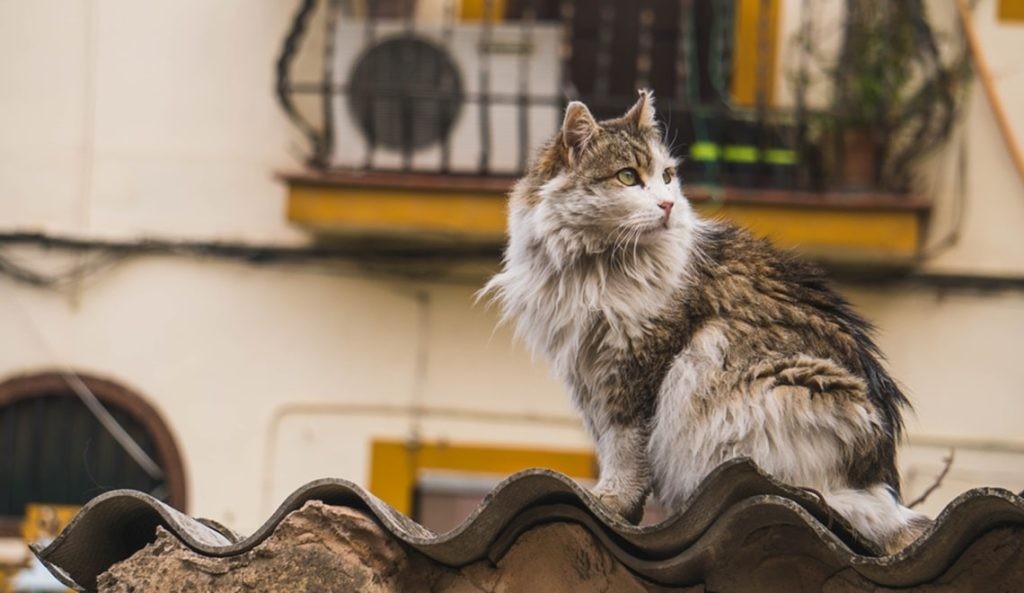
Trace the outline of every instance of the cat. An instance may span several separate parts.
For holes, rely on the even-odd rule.
[[[581,101],[568,104],[560,131],[542,147],[510,194],[508,242],[501,269],[480,292],[500,302],[504,320],[515,319],[517,332],[535,352],[544,356],[568,389],[596,446],[600,475],[593,493],[611,510],[636,524],[651,491],[668,509],[680,509],[708,473],[729,458],[746,456],[783,482],[816,490],[861,533],[892,553],[916,539],[930,520],[902,505],[895,456],[907,400],[883,366],[869,326],[829,285],[819,269],[734,226],[698,218],[685,198],[676,175],[678,163],[662,140],[651,92],[641,90],[639,100],[621,118],[598,122]]]

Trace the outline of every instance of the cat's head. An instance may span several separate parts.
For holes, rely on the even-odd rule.
[[[692,213],[682,193],[676,171],[678,163],[671,155],[656,120],[653,96],[649,91],[640,91],[640,98],[622,117],[598,122],[582,102],[568,104],[561,129],[533,161],[529,175],[513,194],[512,234],[525,231],[555,251],[568,255],[600,253],[637,247],[668,240],[684,231],[691,221]]]

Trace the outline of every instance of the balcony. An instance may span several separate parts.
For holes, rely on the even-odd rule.
[[[557,131],[564,105],[575,98],[586,102],[598,117],[614,117],[634,101],[637,87],[653,88],[667,137],[683,160],[680,173],[687,196],[704,215],[732,220],[781,244],[823,259],[857,263],[912,264],[919,255],[932,203],[912,183],[917,163],[947,139],[961,92],[960,58],[943,59],[925,10],[913,4],[854,0],[813,3],[790,0],[669,0],[580,2],[545,0],[450,0],[349,3],[306,0],[298,10],[278,62],[278,99],[307,142],[307,169],[281,173],[289,188],[288,219],[331,241],[372,239],[382,246],[457,251],[495,250],[503,243],[506,191],[527,166],[530,153]]]

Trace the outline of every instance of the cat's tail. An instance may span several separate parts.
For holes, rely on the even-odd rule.
[[[888,554],[895,554],[919,538],[933,522],[928,517],[903,505],[889,485],[878,484],[865,489],[841,489],[824,492],[823,495],[829,505],[850,522],[856,530],[884,548]]]

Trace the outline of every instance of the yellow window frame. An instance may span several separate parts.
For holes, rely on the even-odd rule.
[[[381,439],[372,441],[369,486],[371,492],[403,514],[410,515],[413,509],[414,493],[418,478],[424,470],[440,470],[505,475],[536,467],[548,468],[579,479],[595,479],[597,474],[596,458],[592,452],[488,445],[459,444],[437,441],[410,443],[405,441]]]
[[[1003,23],[1013,23],[1015,24],[1024,22],[1024,0],[999,0],[997,16],[998,20]]]
[[[774,101],[777,68],[778,44],[781,0],[737,0],[735,14],[733,65],[731,92],[733,100],[737,105],[752,106],[756,104],[758,75],[757,68],[759,59],[767,59],[765,88],[766,92],[766,100],[769,105]],[[767,10],[767,37],[764,41],[767,56],[761,56],[759,31],[763,10]]]

